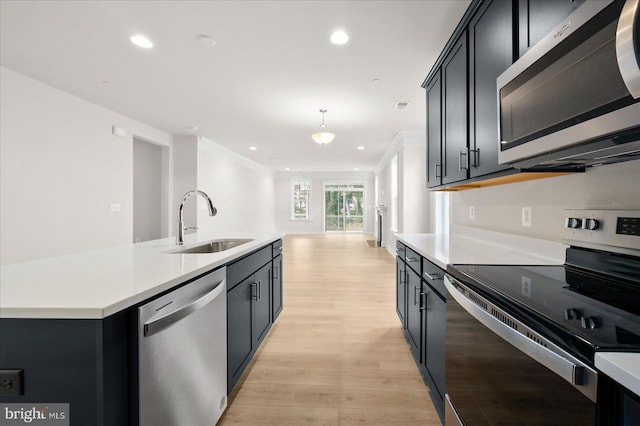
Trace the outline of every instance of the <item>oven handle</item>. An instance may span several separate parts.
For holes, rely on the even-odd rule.
[[[527,327],[520,322],[456,280],[447,275],[445,279],[445,286],[449,294],[470,314],[493,332],[521,351],[563,378],[591,400],[596,403],[597,379],[597,373],[588,366],[566,358],[531,339],[487,312],[489,308],[495,311],[513,325],[516,324]],[[488,306],[486,310],[474,303],[467,294]],[[571,356],[563,351],[567,357]],[[558,347],[554,348],[560,352]]]
[[[627,0],[621,12],[616,33],[616,55],[619,69],[624,82],[633,98],[637,99],[640,98],[640,68],[638,55],[634,41],[634,29],[638,27],[640,0]]]

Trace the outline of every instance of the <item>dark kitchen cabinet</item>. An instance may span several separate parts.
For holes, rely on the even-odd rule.
[[[420,302],[421,284],[420,275],[409,266],[406,269],[407,308],[406,313],[406,335],[412,352],[417,362],[420,362],[421,358],[422,311]]]
[[[511,166],[498,164],[499,138],[498,131],[496,78],[512,64],[513,54],[513,5],[511,1],[497,0],[484,1],[469,24],[469,53],[470,57],[469,94],[469,177],[472,178],[507,169]]]
[[[396,310],[401,323],[404,329],[406,325],[405,316],[406,318],[406,265],[404,261],[398,255],[396,262]]]
[[[518,7],[518,14],[519,56],[521,56],[548,34],[567,17],[583,4],[585,0],[519,0]]]
[[[441,73],[442,79],[442,141],[441,145],[443,165],[442,170],[442,184],[448,184],[467,179],[468,159],[468,146],[467,81],[468,64],[467,59],[467,34],[465,30],[448,54],[442,65]]]
[[[422,291],[424,295],[424,302],[425,321],[426,325],[424,335],[424,362],[426,369],[432,380],[442,405],[444,404],[445,382],[445,336],[446,328],[445,324],[446,314],[446,306],[445,299],[433,288],[423,281]]]
[[[282,310],[283,306],[283,259],[281,253],[273,259],[272,278],[271,292],[272,312],[272,323],[276,320]]]
[[[227,266],[227,389],[230,394],[270,329],[274,318],[274,308],[273,301],[277,298],[280,310],[282,306],[282,281],[274,279],[272,244],[262,248],[232,264]],[[277,255],[275,261],[281,275],[282,255]]]
[[[428,83],[426,89],[427,116],[427,187],[429,188],[441,185],[442,181],[442,160],[441,156],[442,136],[442,128],[441,101],[442,97],[441,92],[441,75],[439,70]]]

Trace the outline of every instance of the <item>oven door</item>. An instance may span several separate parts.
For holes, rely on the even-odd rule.
[[[597,372],[563,351],[469,287],[446,275],[445,284],[448,292],[446,318],[446,392],[445,425],[591,425],[596,424],[596,410]]]
[[[576,10],[558,29],[547,36],[504,72],[497,80],[498,95],[500,144],[499,162],[513,164],[517,167],[524,168],[545,165],[578,165],[591,159],[606,163],[607,156],[631,155],[639,149],[636,142],[640,123],[640,83],[638,35],[638,0],[609,1],[588,1]],[[577,145],[589,141],[590,145],[584,149],[575,149]],[[560,153],[550,154],[562,149]]]

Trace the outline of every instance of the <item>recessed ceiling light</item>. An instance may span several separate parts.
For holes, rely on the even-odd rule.
[[[366,148],[363,146],[358,146],[357,149],[359,150],[363,150]]]
[[[354,171],[359,171],[359,168],[355,167],[357,168],[354,168]]]
[[[256,151],[257,149],[258,148],[254,146],[250,146],[249,149],[253,151]]]
[[[342,45],[346,44],[349,40],[349,36],[343,31],[340,30],[333,32],[330,38],[332,44],[337,45]]]
[[[142,48],[148,49],[153,47],[153,43],[146,37],[142,35],[134,35],[130,37],[130,41],[137,46],[141,47]]]
[[[372,83],[375,85],[379,85],[381,83],[381,79],[377,78],[373,78],[375,79],[372,79]]]
[[[286,167],[285,170],[288,171],[290,170],[290,167]]]
[[[199,129],[199,127],[194,125],[192,126],[187,126],[186,129],[193,132],[197,132]]]
[[[207,46],[214,46],[216,45],[216,41],[211,37],[207,35],[203,34],[197,36],[199,41],[203,44]]]

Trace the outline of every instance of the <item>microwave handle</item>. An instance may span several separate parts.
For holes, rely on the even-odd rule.
[[[640,98],[640,71],[639,58],[636,49],[640,49],[634,45],[634,30],[639,24],[639,16],[640,0],[627,0],[622,10],[618,23],[616,35],[616,53],[619,69],[622,77],[631,95],[636,99]]]

